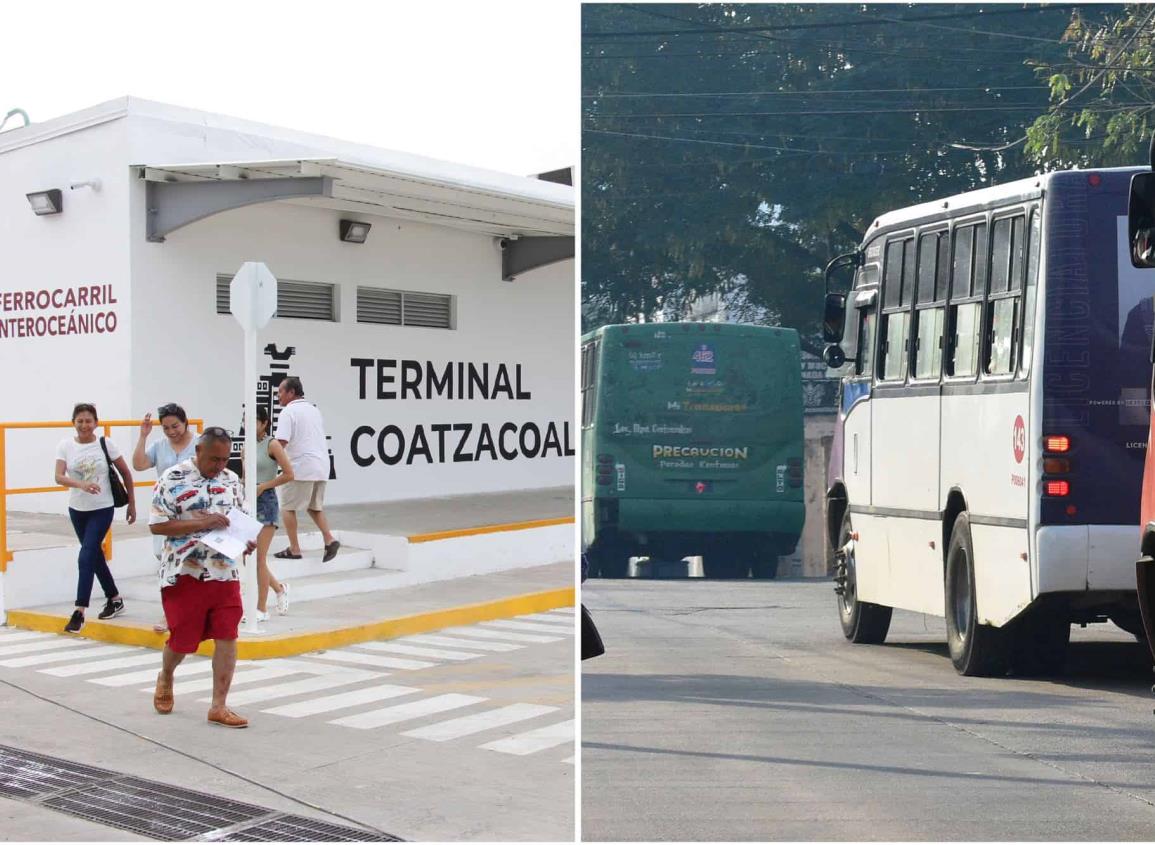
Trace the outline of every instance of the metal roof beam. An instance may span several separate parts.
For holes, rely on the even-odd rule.
[[[523,272],[575,257],[575,238],[571,236],[553,236],[551,237],[531,237],[516,239],[502,239],[502,281],[511,281]]]
[[[168,234],[184,226],[221,212],[255,204],[283,199],[306,197],[332,197],[332,181],[331,177],[307,177],[303,178],[286,178],[192,181],[146,181],[146,239],[151,242],[163,242]]]

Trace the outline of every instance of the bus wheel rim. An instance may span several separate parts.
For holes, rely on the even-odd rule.
[[[972,613],[972,600],[969,583],[969,559],[964,551],[958,550],[958,564],[954,567],[953,602],[954,621],[957,633],[960,641],[965,641],[970,625]]]

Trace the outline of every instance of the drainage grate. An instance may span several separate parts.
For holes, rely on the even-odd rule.
[[[114,773],[56,758],[49,757],[0,745],[0,794],[6,797],[26,799],[81,786],[112,777]]]
[[[162,840],[177,841],[201,836],[214,830],[267,815],[269,811],[260,807],[133,777],[122,777],[95,784],[43,801],[43,805],[74,816]]]
[[[328,823],[301,816],[281,814],[268,809],[206,793],[202,793],[0,745],[0,796],[28,800],[69,815],[167,842],[187,840],[299,842],[304,841],[403,841],[396,837]]]
[[[372,833],[355,828],[331,824],[301,816],[285,815],[257,823],[223,837],[218,841],[235,842],[308,842],[389,841],[399,842],[404,840],[389,835]]]

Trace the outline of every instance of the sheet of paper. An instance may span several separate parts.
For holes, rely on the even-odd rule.
[[[262,527],[261,523],[248,514],[234,507],[227,515],[229,527],[212,531],[201,538],[201,542],[230,559],[239,560],[244,553],[247,542],[255,541]]]

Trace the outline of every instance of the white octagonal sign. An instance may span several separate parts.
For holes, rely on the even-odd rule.
[[[264,327],[276,311],[277,305],[277,280],[263,262],[244,262],[230,283],[230,311],[244,329],[258,330]]]

